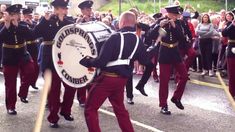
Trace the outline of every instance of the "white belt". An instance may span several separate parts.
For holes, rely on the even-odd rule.
[[[106,66],[109,67],[119,65],[129,65],[130,63],[130,59],[122,59],[124,60],[119,59],[114,61],[109,62]]]
[[[136,39],[136,43],[134,49],[131,54],[128,58],[129,59],[121,59],[123,53],[124,45],[124,34],[135,34],[131,32],[126,32],[124,33],[120,33],[121,41],[120,46],[120,50],[119,55],[117,60],[113,61],[107,63],[106,67],[114,66],[119,65],[129,65],[130,63],[130,61],[134,55],[138,47],[139,42],[139,38],[135,33]]]

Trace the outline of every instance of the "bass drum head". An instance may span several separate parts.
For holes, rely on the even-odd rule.
[[[87,68],[81,65],[79,62],[83,57],[88,56],[95,58],[97,57],[97,51],[95,43],[90,34],[88,34],[82,29],[75,25],[68,25],[59,30],[59,31],[56,35],[54,40],[55,40],[52,50],[52,53],[53,61],[56,71],[62,80],[64,82],[68,85],[75,88],[81,88],[85,86],[92,81],[96,73],[96,69],[94,68]]]

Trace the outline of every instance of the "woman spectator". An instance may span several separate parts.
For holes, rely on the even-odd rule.
[[[219,26],[219,21],[217,15],[213,15],[212,17],[211,15],[211,21],[214,28],[215,29],[213,34],[212,41],[212,66],[213,66],[212,68],[214,72],[216,72],[217,66],[218,55],[220,42]]]
[[[199,39],[197,34],[194,39],[193,46],[193,47],[196,52],[196,56],[192,65],[193,71],[193,72],[197,72],[196,71],[201,73],[202,71],[202,63],[201,54],[199,46]],[[192,19],[191,22],[192,23],[194,28],[196,29],[197,25],[198,27],[199,21],[198,19]]]
[[[199,38],[199,44],[201,52],[203,64],[203,72],[200,74],[203,76],[208,74],[209,71],[209,76],[214,76],[214,72],[212,70],[212,39],[214,31],[213,25],[211,24],[209,15],[208,14],[204,14],[202,17],[201,23],[197,26],[196,33],[198,34]]]
[[[220,71],[221,72],[221,76],[226,76],[227,72],[226,74],[227,70],[226,72],[227,66],[226,57],[225,53],[228,42],[228,41],[227,37],[222,36],[221,41],[220,49],[218,58],[218,62],[217,67]],[[230,24],[232,24],[230,23],[234,20],[234,16],[232,12],[227,12],[229,13],[226,13],[225,17],[225,21],[221,26],[219,30],[221,31],[225,29],[224,28]]]

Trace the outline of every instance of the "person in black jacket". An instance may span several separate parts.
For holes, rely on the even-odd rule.
[[[11,115],[16,115],[17,113],[15,109],[16,102],[17,98],[16,99],[17,91],[16,85],[17,81],[17,75],[19,71],[25,75],[24,83],[20,86],[20,90],[18,94],[18,95],[23,103],[28,103],[27,97],[28,93],[28,89],[31,81],[32,75],[34,70],[33,65],[33,61],[29,53],[27,52],[25,42],[29,40],[29,36],[33,33],[25,26],[19,24],[20,14],[21,8],[22,10],[22,5],[18,4],[16,4],[11,6],[6,9],[6,13],[4,25],[0,32],[0,43],[2,43],[2,58],[3,72],[5,81],[6,103],[7,113]]]
[[[184,36],[180,26],[177,21],[178,16],[181,12],[179,6],[175,5],[171,6],[169,6],[165,7],[168,13],[166,17],[161,19],[159,23],[150,31],[150,36],[157,39],[159,35],[159,29],[163,28],[166,32],[166,35],[162,37],[160,44],[158,56],[160,68],[160,73],[159,94],[159,99],[161,110],[160,112],[163,114],[170,115],[171,113],[168,109],[167,101],[168,95],[168,83],[170,78],[172,65],[175,69],[178,74],[179,72],[179,80],[177,83],[177,87],[171,100],[179,109],[183,110],[184,106],[182,105],[181,100],[185,87],[187,80],[187,73],[185,65],[180,54],[179,47],[179,43],[184,41]],[[151,73],[147,73],[147,71],[143,74],[147,76],[143,76],[136,86],[138,88],[143,88],[149,78],[149,77]]]
[[[74,97],[76,90],[75,88],[69,86],[62,81],[58,75],[55,69],[52,58],[52,46],[54,43],[53,39],[58,31],[63,27],[67,25],[72,24],[72,22],[67,19],[66,18],[67,13],[68,0],[55,0],[50,4],[55,7],[54,8],[54,14],[46,14],[42,19],[39,24],[35,27],[34,32],[36,38],[43,38],[43,42],[40,46],[39,56],[40,70],[41,70],[43,74],[48,68],[52,73],[52,81],[50,90],[48,96],[48,107],[50,112],[48,117],[47,118],[50,123],[50,127],[54,128],[58,128],[59,127],[58,122],[59,118],[58,113],[60,109],[60,115],[64,116],[65,120],[71,121],[75,120],[74,119],[71,114],[71,109],[73,102]],[[65,88],[62,104],[60,101],[61,84],[62,82]]]
[[[128,11],[121,14],[119,25],[120,31],[112,35],[111,36],[102,47],[99,55],[97,58],[85,57],[79,62],[86,67],[96,67],[101,69],[101,73],[95,80],[89,92],[85,107],[85,117],[89,132],[99,132],[101,131],[99,126],[98,115],[97,111],[104,101],[108,98],[112,105],[115,113],[118,120],[119,125],[122,131],[127,132],[132,132],[134,131],[129,118],[129,115],[125,107],[123,102],[124,98],[124,88],[126,84],[129,77],[131,76],[133,68],[129,65],[134,62],[132,61],[138,60],[140,63],[149,67],[154,67],[150,60],[146,59],[146,51],[143,43],[136,34],[131,32],[135,31],[135,27],[136,21],[135,15],[131,12]]]
[[[36,82],[38,78],[39,72],[39,66],[37,61],[38,55],[38,50],[39,44],[38,40],[36,40],[33,34],[30,34],[29,39],[30,40],[26,41],[27,50],[30,54],[33,60],[34,66],[34,71],[32,81],[30,84],[32,88],[37,89],[39,88],[36,86]],[[25,8],[27,9],[23,9],[23,16],[24,16],[22,21],[20,21],[20,24],[25,26],[29,28],[31,30],[33,30],[35,28],[36,24],[37,23],[32,20],[33,19],[32,14],[33,13],[33,9],[29,8]],[[21,77],[21,83],[24,83],[25,81],[25,77],[24,77],[25,75],[21,73],[20,75]]]

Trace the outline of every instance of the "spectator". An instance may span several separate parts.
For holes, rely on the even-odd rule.
[[[195,48],[196,54],[196,58],[195,58],[193,63],[192,66],[194,72],[198,71],[200,74],[202,71],[202,62],[200,49],[199,44],[199,39],[197,34],[194,39],[193,46],[194,50]],[[196,29],[197,25],[198,27],[199,21],[196,19],[192,19],[191,22],[193,25],[194,29]]]
[[[5,12],[7,7],[5,6],[7,5],[3,4],[0,6],[0,11],[3,12]]]
[[[215,73],[217,66],[218,57],[219,49],[220,41],[219,26],[219,21],[217,17],[217,15],[213,15],[212,17],[211,15],[211,21],[214,28],[215,29],[213,34],[212,41],[212,62],[213,70]]]
[[[190,13],[195,15],[191,15],[191,18],[194,19],[198,19],[199,15],[198,11],[197,10],[196,11],[194,7],[189,4],[187,4],[186,6],[185,4],[185,9],[183,9],[187,12],[191,12]]]
[[[226,72],[227,66],[226,56],[225,53],[226,49],[228,42],[228,41],[227,37],[221,37],[221,42],[220,49],[218,57],[217,67],[220,71],[221,72],[221,76],[227,76],[227,70]],[[225,20],[219,30],[221,31],[234,20],[234,17],[232,12],[229,12],[225,14]]]
[[[203,64],[203,72],[200,74],[203,76],[207,75],[209,72],[209,76],[214,76],[214,72],[212,70],[212,39],[214,31],[213,25],[211,24],[209,15],[208,14],[204,14],[202,17],[201,23],[197,26],[196,33],[198,34],[199,38],[199,44],[202,58]]]

